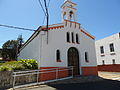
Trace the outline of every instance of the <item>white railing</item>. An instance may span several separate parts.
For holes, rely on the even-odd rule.
[[[71,67],[62,67],[49,69],[45,69],[35,70],[23,71],[13,72],[13,89],[16,88],[28,86],[40,84],[49,83],[47,82],[52,82],[56,81],[61,80],[72,78],[73,78],[73,66],[69,66]],[[16,85],[16,81],[17,77],[23,76],[27,76],[28,75],[36,75],[36,81],[33,83],[21,85]],[[47,73],[48,74],[53,72],[55,72],[55,78],[51,80],[49,80],[39,81],[39,77],[41,73],[42,74]],[[59,74],[63,71],[68,71],[68,76],[61,78],[60,79]],[[69,76],[69,72],[71,72],[70,74]]]

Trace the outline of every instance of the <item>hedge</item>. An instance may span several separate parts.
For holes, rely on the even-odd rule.
[[[22,59],[19,61],[12,61],[0,64],[0,71],[9,71],[22,70],[27,70],[38,69],[38,65],[36,60],[32,59]]]

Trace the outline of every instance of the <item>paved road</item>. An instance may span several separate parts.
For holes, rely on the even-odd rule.
[[[92,82],[86,83],[81,83],[69,84],[63,85],[65,84],[51,85],[49,86],[56,88],[58,90],[120,90],[120,82],[118,81],[107,80],[103,80],[103,81]]]
[[[120,78],[120,73],[115,74],[117,73],[103,72],[99,72],[99,76],[104,78],[106,79],[102,79],[98,77],[90,77],[92,76],[88,77],[76,77],[72,79],[62,81],[54,82],[56,83],[51,83],[47,85],[41,85],[28,87],[16,89],[17,90],[120,90],[120,79],[119,81],[116,79],[116,80],[112,78],[118,78],[119,76]],[[90,82],[86,82],[86,80],[88,81],[92,81]],[[109,80],[112,79],[114,80]],[[11,90],[10,88],[9,90]]]
[[[30,88],[26,89],[28,88],[22,89],[16,89],[19,90],[120,90],[120,82],[119,81],[111,80],[103,80],[101,81],[92,82],[84,83],[76,83],[70,84],[72,83],[68,84],[58,84],[46,85],[42,85],[32,88]]]

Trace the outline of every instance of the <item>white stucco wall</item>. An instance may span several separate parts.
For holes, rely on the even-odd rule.
[[[95,45],[95,40],[94,40],[87,36],[83,33],[82,33],[80,37],[81,42],[80,43],[81,49],[80,47],[81,54],[82,66],[85,66],[83,67],[88,66],[96,66],[97,63],[96,60]],[[88,56],[89,62],[87,62],[89,63],[85,62],[85,52],[88,52]]]
[[[75,27],[75,23],[72,23],[72,25],[70,28],[70,22],[67,22],[67,26],[66,27],[66,22],[62,23],[64,24],[58,24],[60,25],[64,25],[64,28],[53,29],[49,30],[48,35],[48,45],[47,42],[47,32],[42,31],[39,35],[28,44],[25,48],[21,50],[19,58],[23,58],[25,59],[27,58],[34,59],[38,60],[39,64],[39,67],[67,67],[68,65],[68,61],[67,57],[68,49],[72,47],[76,47],[74,48],[78,49],[79,55],[79,62],[80,67],[96,66],[97,65],[96,62],[95,44],[95,40],[94,40],[86,35],[80,31],[79,24],[76,24],[76,29]],[[79,43],[81,44],[73,43],[72,44],[71,32],[75,33],[74,34],[74,40],[76,43],[76,39],[75,35],[78,34],[79,38]],[[56,59],[56,50],[59,49],[61,54],[61,58],[62,62],[57,62]],[[68,43],[66,40],[66,33],[69,32],[70,34],[70,39],[71,43]],[[88,58],[89,62],[85,62],[85,52],[88,52]]]
[[[40,47],[41,43],[40,45],[41,41],[40,43],[41,40],[40,39],[41,35],[40,34],[36,37],[28,44],[23,48],[21,50],[18,57],[18,61],[20,59],[34,59],[38,61],[39,63],[40,61],[39,62],[40,54]]]
[[[102,60],[104,60],[105,64],[113,64],[112,60],[115,59],[116,64],[120,64],[120,59],[119,61],[120,57],[120,40],[119,33],[118,33],[116,34],[115,34],[111,36],[105,38],[97,41],[95,42],[96,46],[96,51],[97,59],[97,63],[98,65],[102,65],[102,63],[103,65]],[[110,52],[110,49],[109,44],[110,44],[113,43],[114,45],[114,49],[115,51],[114,52]],[[100,46],[103,46],[104,48],[104,54],[101,54],[100,51]],[[115,53],[115,55],[111,55],[111,53]],[[104,55],[102,58],[101,55]]]
[[[68,21],[67,26],[65,26],[65,22],[64,25],[65,27],[60,29],[57,29],[49,30],[49,41],[47,45],[46,42],[46,35],[44,35],[42,39],[44,39],[41,41],[44,41],[42,47],[43,45],[42,50],[41,64],[41,67],[66,67],[68,66],[67,57],[67,52],[70,47],[74,47],[78,49],[79,52],[80,64],[81,67],[94,66],[96,66],[96,62],[95,47],[95,41],[81,32],[80,33],[79,24],[77,24],[76,29],[74,24],[74,22],[70,28],[70,21],[69,23]],[[78,34],[79,36],[79,38],[80,44],[75,43],[68,43],[66,40],[66,34],[68,31],[71,35],[71,32],[74,32],[74,40],[75,38],[75,34]],[[57,62],[56,59],[56,50],[59,49],[61,53],[61,58],[62,62]],[[85,62],[85,58],[84,54],[86,50],[87,51],[89,55],[89,63]],[[72,40],[70,41],[72,42]]]

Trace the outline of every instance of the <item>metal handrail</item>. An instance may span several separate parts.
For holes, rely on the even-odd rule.
[[[54,70],[59,68],[52,68],[50,69],[45,69],[35,70],[23,71],[13,72],[13,74],[25,73],[30,72],[36,72],[34,71],[38,72],[37,71],[47,70],[45,71],[50,70]],[[61,68],[70,68],[74,66],[70,66],[68,67],[58,67]]]
[[[45,82],[53,82],[53,81],[57,81],[57,80],[63,80],[63,79],[73,78],[73,66],[69,66],[69,67],[59,67],[59,68],[52,68],[52,69],[41,69],[41,70],[19,71],[19,72],[13,72],[13,90],[15,87],[16,78],[18,76],[30,75],[33,74],[34,75],[34,74],[37,74],[37,82],[36,83],[34,83],[34,85],[39,83],[45,83]],[[57,72],[55,74],[56,75],[56,78],[54,80],[49,80],[44,82],[39,82],[39,74],[42,74],[43,73]],[[66,70],[71,70],[72,71],[72,75],[68,77],[65,78],[62,78],[60,79],[58,78],[58,73],[61,73],[59,71],[66,71]],[[29,84],[28,86],[33,85],[33,84]],[[24,87],[25,85],[23,85]],[[22,87],[22,84],[21,87]],[[54,70],[54,71],[53,70]],[[27,86],[27,85],[26,85]],[[19,87],[20,87],[20,86]]]

